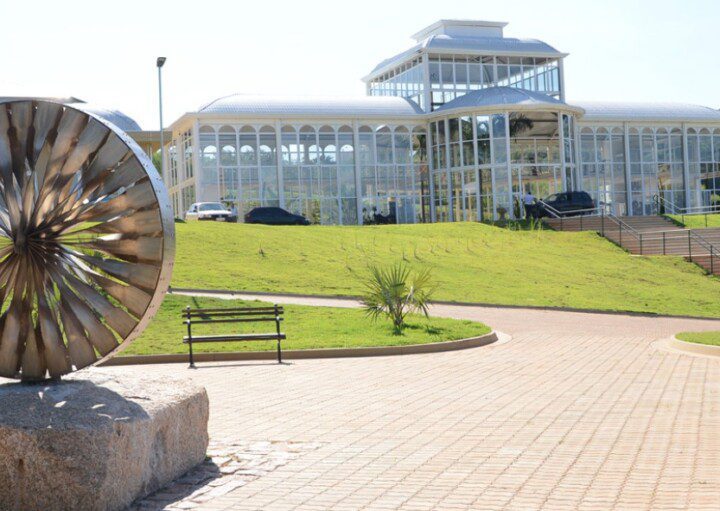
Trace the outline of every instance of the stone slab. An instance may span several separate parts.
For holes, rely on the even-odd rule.
[[[87,369],[60,381],[35,384],[11,383],[0,385],[0,509],[9,511],[54,510],[119,510],[169,483],[204,461],[208,444],[209,403],[205,389],[185,380],[150,375],[130,378],[96,369]]]

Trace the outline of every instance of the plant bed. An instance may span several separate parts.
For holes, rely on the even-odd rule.
[[[284,350],[402,346],[433,343],[478,337],[490,333],[490,327],[478,322],[414,315],[408,318],[408,325],[400,335],[394,335],[391,323],[383,320],[371,321],[361,309],[355,309],[284,305],[285,317],[282,328],[289,338],[281,344]],[[181,341],[186,332],[181,313],[186,306],[207,308],[269,305],[258,301],[227,300],[173,295],[168,295],[156,316],[140,338],[130,345],[121,355],[187,354],[187,346]],[[256,351],[271,351],[275,349],[275,341],[262,342],[194,344],[193,349],[197,353]],[[212,334],[231,333],[244,333],[243,327],[236,324],[203,325],[203,333]]]
[[[685,332],[677,334],[676,338],[682,341],[712,346],[720,346],[720,331],[711,331],[707,332]]]

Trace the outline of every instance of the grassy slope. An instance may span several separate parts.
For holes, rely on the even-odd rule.
[[[686,332],[677,334],[677,338],[684,341],[697,343],[711,345],[720,346],[720,332]]]
[[[704,215],[690,215],[682,217],[681,215],[668,215],[668,216],[689,228],[720,227],[720,214],[707,215],[707,226],[706,223],[706,219]]]
[[[548,231],[511,231],[475,223],[461,223],[360,227],[278,227],[215,223],[177,224],[178,251],[173,279],[173,286],[184,287],[322,294],[361,294],[361,277],[370,262],[386,264],[405,259],[413,266],[431,266],[438,285],[435,299],[503,304],[562,306],[712,316],[720,316],[720,286],[717,279],[706,277],[701,269],[678,258],[668,257],[645,258],[632,256],[593,233],[567,233]]]
[[[297,349],[418,344],[471,337],[487,333],[491,330],[481,323],[441,318],[427,319],[423,316],[414,316],[408,320],[408,326],[400,337],[393,334],[390,322],[373,322],[367,318],[362,310],[319,307],[295,306],[285,306],[285,319],[281,328],[289,337],[283,344],[284,349]],[[206,307],[259,306],[260,302],[251,302],[220,300],[172,295],[167,295],[159,312],[146,330],[122,355],[131,355],[169,353],[187,353],[187,346],[181,342],[187,328],[182,322],[181,313],[186,305]],[[227,333],[266,332],[274,330],[274,323],[226,324],[197,326],[193,331],[199,335]],[[194,351],[200,352],[275,350],[275,343],[261,341],[240,343],[214,343],[194,345]]]

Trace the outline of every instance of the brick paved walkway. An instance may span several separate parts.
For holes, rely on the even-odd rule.
[[[314,442],[322,446],[271,472],[194,509],[335,510],[585,509],[590,510],[627,509],[720,509],[720,361],[657,351],[652,342],[682,330],[720,329],[720,322],[479,307],[435,306],[433,314],[478,319],[514,336],[510,342],[457,352],[364,359],[304,360],[281,366],[265,363],[203,364],[194,372],[181,365],[153,366],[154,371],[185,375],[208,387],[211,403],[211,438],[227,443],[253,441]],[[130,373],[150,370],[145,366],[112,368]]]

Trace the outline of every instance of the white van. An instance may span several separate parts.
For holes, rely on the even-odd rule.
[[[232,214],[230,210],[229,210],[219,202],[199,202],[201,203],[193,203],[185,215],[185,221],[203,220],[230,221]]]

